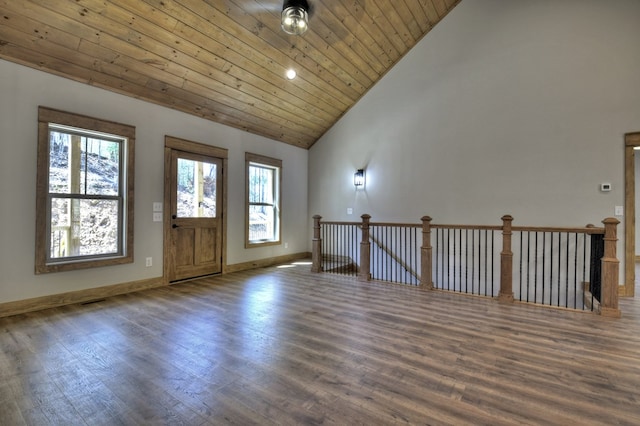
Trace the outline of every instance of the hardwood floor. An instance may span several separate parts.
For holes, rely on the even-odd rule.
[[[167,425],[420,424],[440,425],[487,424],[542,424],[547,425],[640,424],[640,303],[632,299],[621,299],[622,319],[500,302],[383,283],[361,283],[350,277],[309,273],[310,264],[241,272],[111,298],[91,304],[70,306],[0,319],[0,424],[5,425]]]

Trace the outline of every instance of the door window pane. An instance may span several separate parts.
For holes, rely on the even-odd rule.
[[[177,159],[177,216],[181,218],[216,218],[216,184],[217,168],[215,164],[181,158]]]

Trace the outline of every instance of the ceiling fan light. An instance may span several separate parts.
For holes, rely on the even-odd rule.
[[[304,0],[286,0],[284,3],[283,10],[281,16],[281,28],[287,33],[293,35],[302,35],[308,28],[308,3]]]

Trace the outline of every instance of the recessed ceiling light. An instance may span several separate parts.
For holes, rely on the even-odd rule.
[[[287,79],[291,80],[295,78],[297,74],[295,70],[293,69],[289,69],[286,71],[286,75]]]

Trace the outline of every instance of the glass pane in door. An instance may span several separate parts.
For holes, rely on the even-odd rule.
[[[182,158],[177,158],[177,217],[182,218],[216,218],[216,177],[217,175],[216,164],[186,159]]]

